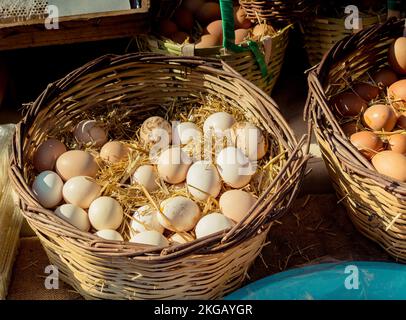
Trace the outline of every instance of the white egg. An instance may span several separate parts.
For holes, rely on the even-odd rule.
[[[89,220],[88,215],[85,210],[75,205],[71,204],[64,204],[56,209],[54,212],[58,217],[64,220],[74,226],[80,230],[85,232],[89,230],[90,228],[90,224]]]
[[[161,225],[165,228],[172,231],[188,231],[193,229],[199,219],[201,214],[200,209],[195,202],[185,197],[181,196],[178,196],[162,201],[160,208],[163,215],[158,215],[158,220]],[[166,219],[162,216],[164,215]]]
[[[203,126],[203,130],[206,135],[210,131],[216,134],[220,134],[224,133],[225,130],[230,129],[235,122],[235,120],[233,116],[225,112],[218,112],[209,116],[205,121]]]
[[[159,189],[159,184],[157,183],[158,179],[159,178],[158,173],[155,167],[151,165],[143,165],[139,167],[138,167],[136,171],[134,173],[132,177],[132,183],[135,184],[139,184],[143,186],[148,192],[152,192],[158,189]]]
[[[45,208],[53,208],[57,206],[62,200],[62,196],[63,182],[61,178],[53,171],[44,171],[37,176],[34,181],[32,188],[33,193],[40,204]]]
[[[172,144],[175,145],[185,145],[189,143],[194,141],[196,142],[200,141],[202,137],[202,133],[198,126],[194,123],[190,122],[183,122],[174,127],[173,137],[173,141]]]
[[[130,240],[130,242],[134,243],[150,245],[154,246],[163,247],[168,246],[169,244],[168,240],[160,233],[156,231],[144,231],[133,236]]]
[[[240,149],[233,147],[227,147],[219,152],[216,159],[217,168],[224,182],[233,188],[242,188],[250,182],[252,176],[255,172],[254,165],[250,161],[244,154]]]
[[[186,178],[187,172],[192,162],[188,155],[179,147],[175,146],[176,147],[171,147],[166,150],[162,152],[158,159],[158,163],[157,167],[158,173],[163,180],[171,184],[177,184],[183,182]]]
[[[233,227],[233,222],[227,217],[220,213],[211,213],[201,218],[197,224],[195,230],[196,238],[201,238],[218,232],[226,230]]]
[[[163,233],[164,229],[160,223],[159,224],[158,218],[159,212],[153,209],[148,205],[144,205],[146,206],[141,207],[134,212],[133,217],[130,224],[131,230],[130,229],[131,235],[141,232],[145,231],[154,230]]]
[[[63,189],[63,197],[66,203],[74,204],[86,210],[94,200],[100,196],[101,188],[96,182],[93,178],[85,176],[78,176],[70,179],[64,184]]]
[[[121,224],[123,220],[123,210],[121,206],[118,201],[110,197],[103,196],[98,198],[92,202],[89,208],[88,213],[89,219],[92,226],[97,230],[109,229],[116,230]]]
[[[101,238],[108,240],[117,241],[124,241],[122,235],[115,230],[108,229],[104,229],[96,232],[95,235],[96,235]]]
[[[216,166],[209,162],[205,161],[198,161],[193,164],[190,168],[187,174],[186,181],[188,188],[189,192],[196,198],[203,201],[207,200],[211,196],[214,198],[216,198],[220,192],[222,185],[221,179],[216,167]]]
[[[258,160],[264,157],[267,151],[268,147],[267,141],[259,128],[252,124],[247,122],[238,122],[232,126],[231,130],[231,134],[232,140],[234,144],[237,148],[240,148],[243,152],[251,161]]]

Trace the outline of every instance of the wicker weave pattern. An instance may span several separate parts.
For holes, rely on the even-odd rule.
[[[291,26],[289,25],[283,29],[271,39],[271,51],[269,62],[267,66],[268,70],[268,77],[264,78],[261,73],[258,65],[252,52],[244,52],[240,53],[226,52],[220,47],[216,47],[204,49],[195,49],[193,45],[183,45],[177,44],[169,40],[161,40],[155,37],[147,36],[141,36],[137,38],[138,48],[141,51],[146,51],[169,55],[190,55],[191,53],[196,56],[209,57],[223,60],[245,78],[270,95],[280,75],[289,38],[289,33]]]
[[[346,87],[346,81],[355,80],[369,70],[386,64],[389,44],[395,39],[403,34],[404,22],[391,20],[382,25],[376,25],[366,29],[337,43],[329,52],[317,69],[309,72],[309,83],[310,91],[306,108],[306,116],[315,124],[315,133],[334,186],[342,202],[347,208],[348,214],[360,232],[378,243],[394,257],[406,263],[406,230],[404,226],[406,221],[406,184],[396,182],[391,179],[376,172],[372,166],[347,139],[342,131],[327,102],[328,97]]]
[[[353,30],[346,29],[344,23],[344,19],[325,17],[320,17],[313,20],[310,20],[304,23],[304,28],[305,46],[308,56],[310,64],[314,65],[320,62],[324,56],[332,46],[347,36],[352,34]],[[384,22],[386,15],[375,15],[371,16],[362,16],[362,26],[366,27],[380,22]]]
[[[300,20],[312,12],[315,7],[316,1],[312,0],[302,0],[298,1],[292,0],[239,0],[240,4],[244,9],[249,19],[254,20],[260,19],[261,20],[265,20],[269,22],[290,23]]]
[[[10,178],[19,196],[21,210],[41,240],[52,263],[59,267],[62,278],[87,298],[130,299],[161,299],[165,298],[196,299],[218,298],[239,286],[245,277],[248,268],[260,251],[273,220],[285,213],[296,196],[305,172],[309,148],[308,135],[297,141],[271,98],[225,65],[221,65],[218,60],[189,57],[170,57],[151,54],[133,54],[124,56],[105,56],[73,72],[63,79],[50,85],[33,104],[24,119],[17,125],[10,168]],[[58,218],[51,212],[40,207],[31,192],[28,182],[33,176],[28,163],[35,147],[49,135],[53,135],[64,126],[80,119],[83,111],[89,108],[107,108],[101,102],[111,101],[115,108],[130,109],[139,121],[153,110],[176,97],[194,97],[203,93],[215,94],[241,110],[256,117],[267,132],[271,135],[273,143],[286,151],[284,167],[268,187],[244,220],[226,234],[222,233],[212,235],[187,244],[163,248],[153,248],[132,243],[107,241],[88,233],[81,232]]]

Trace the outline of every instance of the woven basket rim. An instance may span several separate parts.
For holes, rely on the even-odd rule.
[[[140,250],[140,245],[135,243],[110,241],[101,239],[88,232],[82,232],[53,215],[56,222],[39,216],[38,212],[48,216],[52,216],[52,211],[47,210],[24,199],[31,191],[24,178],[23,148],[25,133],[30,129],[30,122],[34,120],[41,110],[41,107],[47,104],[68,88],[70,84],[77,85],[76,81],[96,70],[130,61],[140,63],[162,63],[168,65],[172,63],[183,65],[193,66],[202,71],[212,73],[217,75],[230,77],[240,82],[256,94],[256,98],[266,102],[272,113],[277,115],[286,137],[291,145],[290,156],[285,166],[274,180],[285,173],[291,163],[296,164],[295,169],[300,183],[305,173],[305,165],[309,157],[309,149],[310,143],[309,134],[305,135],[298,141],[292,130],[278,110],[275,102],[267,95],[224,63],[211,58],[172,56],[164,56],[152,53],[132,53],[124,55],[106,55],[94,60],[70,73],[65,77],[50,84],[33,103],[22,120],[17,125],[14,140],[9,173],[12,183],[21,198],[20,203],[24,216],[30,220],[35,219],[37,223],[41,224],[52,230],[55,235],[65,235],[68,239],[72,237],[91,242],[83,245],[84,248],[100,255],[128,256],[147,261],[163,261],[191,254],[208,254],[226,250],[252,238],[257,236],[257,230],[252,231],[246,238],[237,233],[240,238],[234,237],[233,230],[242,231],[246,226],[238,224],[224,236],[224,233],[214,234],[210,236],[196,240],[188,244],[163,248],[152,248],[148,247],[144,250]],[[262,227],[266,227],[284,211],[276,210],[275,215]],[[212,243],[219,245],[212,250],[202,250]],[[301,185],[296,185],[294,189],[295,193]],[[161,252],[160,255],[153,256],[156,252]],[[82,245],[76,241],[77,247]]]

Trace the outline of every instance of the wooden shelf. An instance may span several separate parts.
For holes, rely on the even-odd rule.
[[[118,38],[129,37],[149,31],[150,21],[148,12],[150,5],[149,0],[144,0],[142,8],[104,13],[88,14],[64,17],[59,18],[59,29],[55,29],[47,30],[45,26],[45,20],[41,19],[1,24],[0,22],[0,51],[42,46],[67,44],[102,40]]]

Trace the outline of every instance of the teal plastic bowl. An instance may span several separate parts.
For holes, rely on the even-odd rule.
[[[225,300],[406,300],[406,266],[401,264],[378,262],[361,262],[349,261],[351,262],[332,263],[315,265],[294,269],[264,278],[238,290],[225,298]]]

